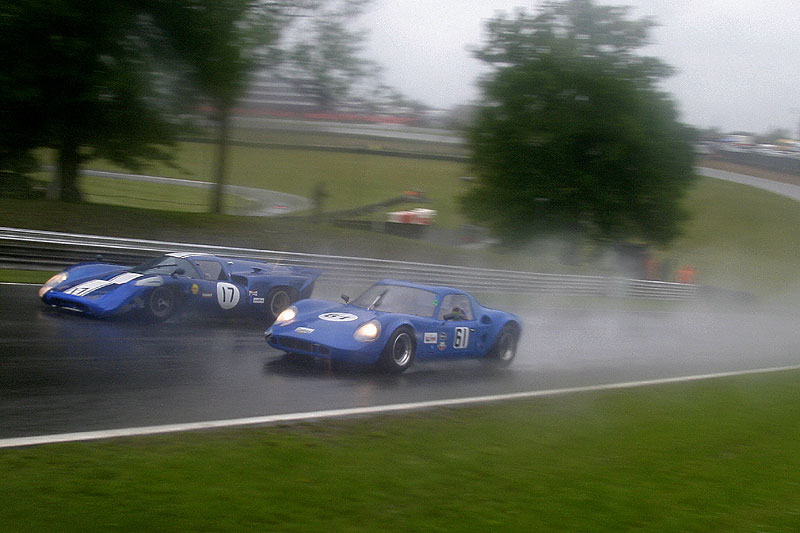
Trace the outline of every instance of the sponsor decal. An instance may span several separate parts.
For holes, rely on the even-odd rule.
[[[294,331],[301,334],[308,334],[314,332],[313,328],[304,327],[300,326],[302,327],[296,327]]]
[[[438,349],[441,351],[444,351],[446,348],[446,344],[444,341],[440,341],[438,345]]]
[[[443,342],[447,340],[447,335],[445,332],[441,332],[440,334],[439,332],[439,340]]]
[[[240,297],[239,288],[232,284],[224,282],[217,283],[217,299],[221,308],[226,310],[234,308],[238,304]]]
[[[191,292],[193,295],[197,295],[199,292],[199,285],[195,284],[192,284],[191,288]]]
[[[253,296],[257,296],[258,292],[257,290],[249,290],[248,292],[248,296],[253,297]]]
[[[265,298],[254,297],[253,299],[252,297],[252,303],[255,304],[264,304],[265,302]]]
[[[318,318],[326,321],[339,322],[345,322],[354,321],[359,318],[355,315],[350,313],[338,312],[330,312],[321,314]]]
[[[213,296],[213,294],[211,293],[202,293],[201,296],[205,298],[212,298]]]
[[[437,342],[437,337],[438,337],[436,332],[425,332],[424,335],[424,343],[427,344],[436,344]]]

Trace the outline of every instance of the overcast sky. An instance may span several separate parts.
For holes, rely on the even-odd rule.
[[[679,70],[677,74],[665,82],[664,87],[677,101],[684,122],[699,127],[717,127],[724,131],[743,130],[761,134],[779,127],[789,130],[796,136],[800,122],[800,0],[599,0],[603,4],[632,6],[632,18],[652,17],[661,25],[652,30],[653,45],[645,49],[647,54],[659,57]],[[534,8],[538,3],[530,0],[375,0],[360,21],[369,32],[369,44],[363,55],[383,65],[385,81],[410,97],[435,107],[446,107],[475,100],[480,96],[475,83],[482,65],[470,55],[467,47],[480,45],[485,36],[483,30],[485,21],[499,11],[511,12],[515,6]]]

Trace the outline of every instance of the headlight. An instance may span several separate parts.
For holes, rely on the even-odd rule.
[[[373,341],[379,337],[381,330],[380,322],[373,320],[362,324],[354,333],[354,339],[361,342],[368,342]]]
[[[61,272],[51,277],[40,289],[38,293],[40,298],[42,297],[54,287],[62,283],[67,280],[68,276],[68,272]]]
[[[279,324],[287,323],[291,321],[296,317],[297,313],[297,308],[294,306],[290,306],[282,311],[276,318],[274,324],[278,325]]]

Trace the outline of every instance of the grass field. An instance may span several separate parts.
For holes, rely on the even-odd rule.
[[[1,531],[465,531],[797,531],[800,526],[800,456],[796,439],[800,418],[800,374],[796,371],[609,392],[583,393],[480,407],[458,408],[383,417],[234,430],[0,450]]]
[[[317,184],[322,182],[328,195],[325,201],[326,210],[349,209],[393,198],[408,190],[421,190],[430,202],[429,206],[437,210],[437,223],[445,227],[455,227],[467,220],[459,213],[455,199],[466,185],[458,178],[466,173],[466,164],[458,162],[364,154],[355,155],[344,152],[245,146],[232,146],[230,151],[229,184],[273,190],[309,197]],[[174,166],[156,162],[142,168],[139,173],[200,181],[214,181],[214,146],[210,144],[184,142],[176,145]],[[196,211],[205,194],[207,206],[208,192],[163,185],[162,190],[169,199],[175,199],[165,207],[175,210]],[[116,179],[84,178],[89,193],[106,194],[105,186],[121,187]],[[153,184],[135,183],[126,185],[128,191],[124,193],[133,198],[153,198]],[[130,172],[106,161],[94,161],[89,165],[92,169],[123,172]],[[155,201],[150,207],[161,208]],[[47,178],[44,173],[37,178]]]

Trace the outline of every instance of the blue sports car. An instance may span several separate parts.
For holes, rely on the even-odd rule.
[[[388,373],[402,373],[416,360],[451,358],[485,358],[502,365],[508,365],[514,358],[521,331],[521,320],[514,314],[483,307],[469,294],[457,289],[392,280],[381,280],[352,301],[343,295],[344,304],[313,299],[300,301],[281,312],[265,335],[270,346],[286,352],[350,363],[373,364]]]
[[[136,311],[141,312],[153,320],[162,321],[182,311],[192,309],[200,312],[231,313],[244,312],[273,319],[293,302],[311,295],[315,281],[321,272],[315,269],[285,266],[258,261],[227,258],[197,253],[171,253],[151,260],[132,268],[101,262],[83,263],[72,266],[54,276],[39,289],[39,296],[46,305],[76,311],[92,317],[103,318]]]

